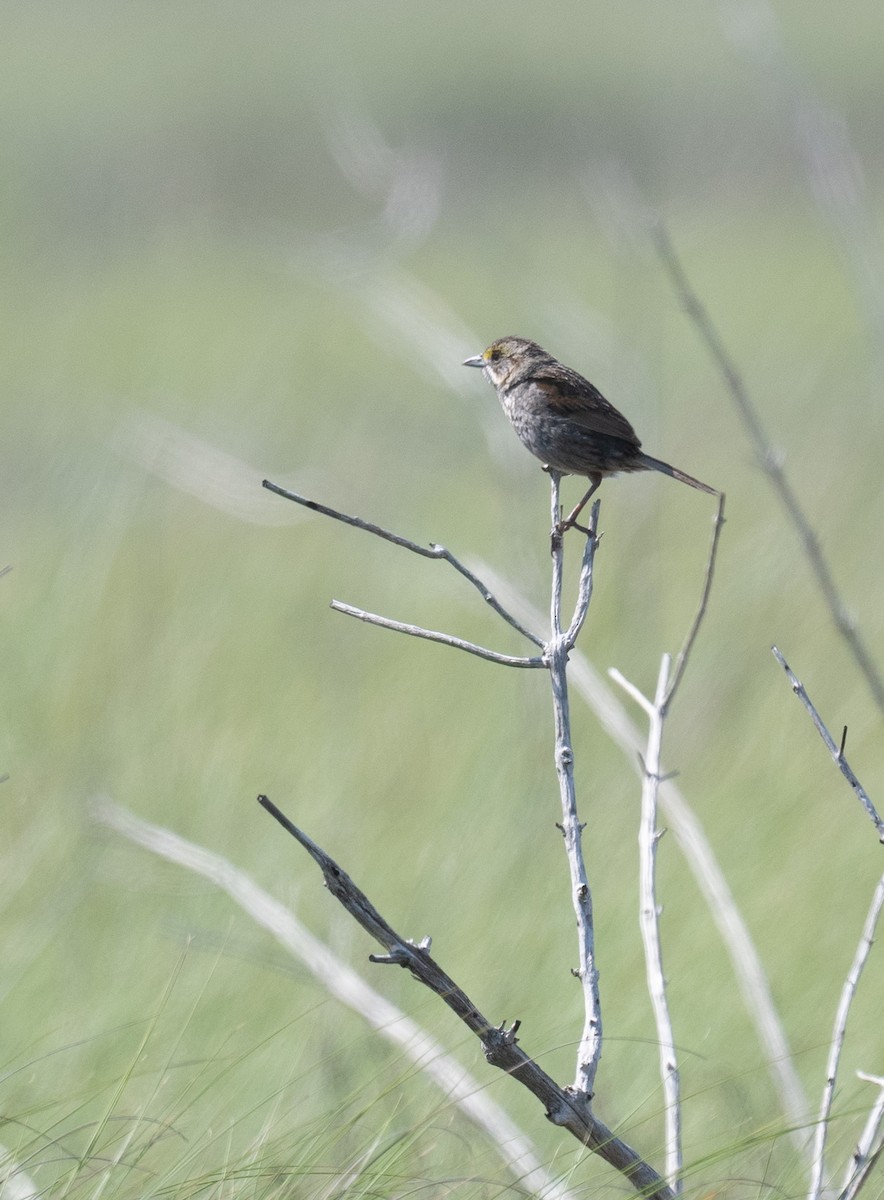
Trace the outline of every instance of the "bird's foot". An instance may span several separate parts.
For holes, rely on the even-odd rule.
[[[567,530],[574,529],[582,533],[588,537],[595,537],[595,531],[589,527],[579,524],[573,517],[568,519],[559,521],[554,528],[553,532],[554,536],[561,538]]]

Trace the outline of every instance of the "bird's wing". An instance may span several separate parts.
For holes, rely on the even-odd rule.
[[[550,412],[572,422],[588,432],[619,438],[639,448],[640,442],[629,421],[587,380],[575,372],[568,371],[567,383],[564,389],[562,378],[535,378],[534,384],[546,397]]]

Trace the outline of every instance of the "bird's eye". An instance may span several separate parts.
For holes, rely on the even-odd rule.
[[[489,357],[491,361],[497,361],[501,356],[501,352],[498,348],[494,348],[496,349],[491,350]]]

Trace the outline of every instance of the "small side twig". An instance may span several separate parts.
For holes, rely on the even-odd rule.
[[[265,479],[262,484],[265,489],[315,512],[369,533],[423,557],[447,562],[477,590],[488,605],[505,621],[536,646],[543,647],[544,640],[528,628],[504,608],[480,578],[443,546],[435,543],[424,546],[364,519],[347,514],[287,489]]]
[[[712,585],[715,565],[721,533],[725,522],[724,515],[725,497],[724,493],[719,493],[717,508],[713,523],[713,530],[699,603],[692,623],[677,657],[670,684],[661,704],[664,716],[672,702],[687,667],[689,656],[696,640],[706,612]]]
[[[884,680],[858,629],[856,621],[842,599],[816,533],[785,473],[780,455],[775,452],[743,380],[707,310],[691,285],[665,225],[659,219],[652,224],[651,235],[659,258],[669,276],[677,296],[722,375],[746,429],[760,467],[768,477],[796,531],[836,629],[848,645],[879,709],[884,713]]]
[[[596,500],[591,508],[590,535],[585,538],[583,557],[577,588],[577,596],[571,622],[564,636],[565,644],[569,650],[574,647],[587,617],[592,595],[594,572],[593,573],[594,557],[600,541],[597,532],[600,507],[600,500]]]
[[[363,928],[384,947],[386,953],[378,961],[399,964],[408,969],[412,976],[440,997],[479,1038],[488,1062],[509,1074],[540,1099],[551,1122],[568,1130],[576,1138],[624,1175],[636,1190],[649,1200],[675,1200],[674,1193],[652,1167],[593,1115],[588,1097],[569,1088],[561,1087],[520,1048],[516,1035],[517,1025],[508,1028],[492,1025],[460,987],[438,965],[423,945],[416,945],[397,934],[367,897],[333,859],[296,826],[264,795],[258,801],[308,852],[321,869],[327,888]]]
[[[880,840],[884,844],[884,821],[879,815],[873,803],[844,756],[843,751],[846,738],[846,730],[840,746],[836,743],[809,697],[803,685],[792,671],[779,649],[774,645],[771,650],[777,661],[784,670],[790,681],[792,689],[801,701],[811,718],[817,730],[828,749],[836,765],[844,776],[875,826]]]
[[[884,874],[875,890],[853,961],[843,986],[838,1006],[827,1060],[825,1081],[820,1109],[814,1134],[811,1168],[811,1178],[808,1200],[819,1200],[823,1190],[825,1175],[825,1153],[829,1122],[849,1015],[861,976],[872,947],[877,926],[884,903]]]
[[[329,604],[333,610],[371,624],[397,632],[450,646],[501,665],[519,668],[543,668],[546,664],[543,657],[522,657],[505,655],[445,633],[397,621],[334,600]]]

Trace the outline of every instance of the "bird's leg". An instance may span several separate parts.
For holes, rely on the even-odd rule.
[[[560,534],[570,528],[574,528],[588,536],[592,536],[592,531],[578,524],[576,520],[602,482],[602,476],[594,474],[591,478],[591,486],[582,499],[565,520],[558,523],[557,530]]]

